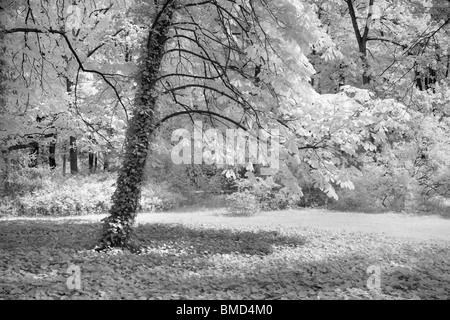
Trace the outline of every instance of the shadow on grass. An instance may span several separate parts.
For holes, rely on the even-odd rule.
[[[254,231],[243,231],[224,229],[217,229],[201,227],[189,227],[178,224],[168,224],[158,223],[156,224],[140,224],[135,229],[137,238],[142,245],[152,248],[158,248],[170,246],[175,250],[186,250],[197,253],[220,254],[235,253],[257,255],[266,255],[272,253],[274,246],[301,246],[306,242],[303,237],[295,235],[284,235],[277,231],[268,231],[262,230]],[[97,245],[102,227],[101,223],[95,222],[36,220],[12,220],[8,221],[0,221],[0,249],[7,250],[34,250],[38,248],[70,248],[76,250],[92,249]]]
[[[0,221],[0,249],[14,251],[15,249],[23,251],[34,250],[41,248],[49,249],[62,248],[68,248],[78,250],[90,249],[94,247],[98,238],[101,233],[101,224],[97,222],[77,222],[68,220],[64,221],[50,220],[10,220],[6,221]]]
[[[225,229],[216,229],[200,227],[188,227],[178,224],[145,224],[137,226],[136,233],[138,238],[144,245],[149,243],[152,245],[157,244],[171,243],[177,246],[181,249],[189,248],[193,251],[198,253],[205,252],[212,254],[223,254],[234,253],[263,255],[273,253],[273,246],[302,246],[305,242],[305,238],[299,236],[283,235],[276,231],[269,231],[261,230],[253,232],[251,231],[241,231]]]
[[[392,297],[415,291],[421,298],[443,299],[445,294],[449,294],[450,283],[446,273],[448,252],[444,249],[431,253],[426,247],[420,252],[412,252],[410,245],[404,245],[395,252],[389,252],[382,259],[365,251],[359,252],[343,248],[341,254],[324,256],[330,243],[315,247],[314,258],[309,250],[301,249],[306,240],[300,236],[287,235],[279,231],[258,230],[254,232],[200,227],[189,227],[177,224],[141,224],[136,229],[136,237],[151,249],[149,253],[140,255],[121,254],[108,256],[82,253],[67,257],[61,255],[61,251],[91,249],[95,246],[102,227],[99,222],[41,221],[0,221],[0,254],[9,257],[0,262],[0,271],[9,277],[8,288],[0,292],[0,298],[34,297],[36,290],[42,290],[43,286],[35,287],[26,283],[22,274],[5,270],[10,266],[37,274],[44,262],[52,265],[45,270],[57,269],[61,275],[73,262],[82,268],[83,291],[79,293],[68,292],[65,288],[66,276],[55,282],[48,281],[45,287],[45,293],[59,298],[63,294],[69,299],[100,299],[99,289],[110,299],[162,298],[167,299],[303,299],[307,298],[316,299],[320,292],[338,299],[351,298],[367,298],[368,266],[386,262],[386,258],[397,261],[409,261],[411,257],[423,259],[413,265],[414,269],[410,270],[406,267],[393,267],[381,273],[381,289]],[[23,292],[13,293],[14,289],[21,287]],[[266,257],[276,248],[276,254]],[[336,292],[337,288],[347,296]]]

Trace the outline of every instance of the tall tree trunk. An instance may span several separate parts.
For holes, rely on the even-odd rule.
[[[88,157],[89,173],[93,173],[94,171],[94,154],[93,152],[89,152]]]
[[[66,171],[67,155],[67,147],[66,143],[63,143],[62,149],[63,147],[62,154],[62,175],[64,176],[66,175]]]
[[[30,151],[29,156],[30,154],[30,160],[28,165],[30,168],[34,168],[38,166],[39,149],[39,145],[37,142],[33,142],[31,143],[30,144]]]
[[[1,157],[0,160],[4,163],[2,167],[1,162],[0,164],[0,169],[1,174],[0,181],[3,185],[0,189],[6,195],[9,191],[9,180],[10,164],[10,160],[7,154],[3,154],[2,150],[0,152]]]
[[[370,67],[367,56],[367,42],[363,39],[362,39],[360,44],[359,45],[359,50],[361,54],[361,59],[363,71],[362,80],[363,78],[363,84],[365,85],[370,83],[371,79],[369,72]]]
[[[74,175],[78,173],[78,159],[77,155],[78,155],[76,143],[76,137],[70,135],[69,140],[69,151],[70,171],[72,175]],[[66,90],[69,95],[71,95],[73,82],[67,77],[65,77],[66,83]],[[65,57],[67,64],[69,60]],[[69,103],[69,106],[71,106],[71,103]]]
[[[103,169],[104,171],[108,171],[109,169],[109,155],[108,151],[104,151],[106,152],[103,152]]]
[[[98,154],[96,151],[94,158],[94,172],[98,171],[97,170],[98,162]]]
[[[104,219],[103,232],[100,249],[111,247],[118,247],[127,248],[133,251],[139,249],[132,238],[132,233],[139,201],[144,168],[150,140],[155,122],[156,102],[157,98],[154,86],[159,74],[162,59],[165,51],[164,46],[171,23],[174,8],[175,0],[165,0],[160,7],[160,12],[156,15],[156,19],[149,31],[146,48],[144,64],[140,76],[139,89],[136,95],[135,107],[127,128],[125,140],[125,152],[123,162],[118,177],[115,191],[112,197],[112,205],[108,217]]]
[[[70,136],[70,147],[69,151],[70,159],[70,170],[71,174],[77,174],[78,172],[78,167],[77,162],[78,158],[77,157],[77,153],[76,138],[72,136]]]
[[[49,158],[48,156],[49,165],[50,169],[55,169],[56,167],[56,160],[55,156],[56,148],[56,143],[55,141],[51,141],[49,147]]]
[[[353,0],[345,0],[348,6],[350,16],[352,24],[355,34],[358,45],[359,50],[361,57],[363,72],[362,80],[364,85],[369,84],[371,80],[370,73],[370,67],[367,56],[367,42],[372,20],[374,0],[369,0],[368,8],[368,12],[364,29],[363,34],[361,34],[358,24],[356,13],[353,4]]]
[[[64,152],[63,156],[62,165],[62,175],[65,176],[66,170],[66,155]]]

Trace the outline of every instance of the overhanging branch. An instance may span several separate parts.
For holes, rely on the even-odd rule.
[[[212,111],[202,110],[184,110],[186,111],[181,111],[173,113],[165,117],[158,122],[154,127],[155,130],[161,126],[164,122],[174,117],[186,114],[193,114],[191,113],[204,114],[211,115],[228,121],[232,123],[236,126],[244,130],[244,131],[248,131],[248,129],[238,122],[228,117],[222,115],[218,113]]]

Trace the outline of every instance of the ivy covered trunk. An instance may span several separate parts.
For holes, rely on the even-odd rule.
[[[155,87],[164,53],[164,46],[170,27],[175,0],[165,0],[149,32],[146,46],[145,59],[140,73],[139,86],[135,99],[135,107],[126,132],[125,141],[125,152],[123,162],[118,177],[115,191],[112,197],[112,206],[109,212],[109,216],[103,220],[103,231],[100,249],[115,247],[127,248],[132,250],[139,249],[131,237],[139,203],[144,169],[149,145],[155,122],[156,101],[157,99]]]

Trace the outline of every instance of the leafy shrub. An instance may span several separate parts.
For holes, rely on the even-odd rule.
[[[24,167],[22,168],[16,168],[9,173],[7,180],[8,189],[3,191],[6,193],[2,196],[13,196],[11,197],[22,195],[29,193],[38,191],[48,187],[51,182],[58,175],[53,171],[46,168],[34,168]]]
[[[419,116],[408,139],[399,140],[399,135],[389,134],[389,143],[384,144],[381,149],[376,155],[365,158],[362,173],[349,179],[355,184],[355,190],[337,190],[339,200],[328,207],[334,209],[373,212],[393,211],[439,213],[447,211],[445,199],[450,196],[450,170],[448,164],[448,152],[450,147],[447,142],[441,139],[444,135],[441,126],[432,119],[423,119]]]
[[[165,154],[153,154],[151,159],[148,159],[145,170],[145,180],[147,184],[152,185],[152,189],[156,191],[160,190],[164,194],[172,194],[175,202],[192,205],[201,200],[198,191],[202,190],[210,192],[220,192],[220,187],[218,187],[218,179],[215,174],[217,170],[212,170],[212,166],[200,165],[174,165],[169,155]],[[166,198],[171,197],[162,196]],[[156,180],[158,183],[154,183]]]
[[[290,208],[294,206],[295,206],[295,202],[292,197],[287,188],[283,187],[270,198],[265,202],[263,202],[264,208],[263,210],[282,210]]]
[[[314,186],[312,182],[303,181],[299,183],[300,188],[302,189],[303,195],[300,200],[297,204],[301,207],[305,207],[314,208],[318,207],[327,206],[330,199],[326,194],[326,193]]]
[[[21,194],[13,196],[2,197],[0,204],[0,215],[24,216],[64,216],[94,214],[107,212],[111,206],[111,197],[115,189],[116,175],[111,173],[103,173],[84,176],[80,175],[66,177],[62,177],[52,173],[46,176],[46,172],[32,169],[26,171],[29,176],[31,174],[27,171],[38,173],[37,178],[36,187],[28,188],[26,193],[25,184],[21,184],[22,188]],[[159,210],[168,210],[181,205],[185,198],[181,196],[169,191],[166,185],[153,184],[147,184],[142,188],[141,198],[140,211],[151,212]],[[21,172],[21,176],[25,175]]]
[[[365,168],[361,175],[352,179],[355,188],[354,190],[342,189],[337,190],[339,200],[332,203],[329,207],[331,209],[346,211],[379,212],[390,211],[404,211],[402,210],[414,211],[417,206],[418,194],[417,186],[414,186],[414,181],[406,170],[393,172],[379,166],[372,165]]]
[[[258,213],[260,210],[260,206],[257,197],[247,190],[243,191],[239,191],[227,196],[228,205],[227,209],[228,213],[233,215],[244,216],[249,216]]]
[[[187,199],[182,194],[176,193],[170,191],[170,187],[165,183],[159,183],[157,184],[149,183],[143,187],[141,194],[140,211],[145,212],[164,211],[173,209],[181,206],[186,203]]]
[[[65,179],[49,178],[45,187],[37,191],[14,198],[11,215],[23,215],[34,216],[38,215],[53,216],[79,215],[101,213],[107,211],[111,205],[110,200],[113,190],[113,186],[114,181],[112,175],[106,180],[99,182],[96,175],[88,176],[79,175]]]
[[[418,211],[427,214],[436,214],[440,215],[445,218],[450,218],[450,199],[440,196],[436,196],[434,197],[421,199],[420,204]]]
[[[285,209],[293,206],[295,203],[290,194],[287,188],[275,183],[273,177],[269,177],[265,179],[260,177],[256,177],[254,181],[247,179],[238,179],[236,182],[239,192],[247,192],[253,195],[258,202],[259,206],[262,211],[279,210]]]

